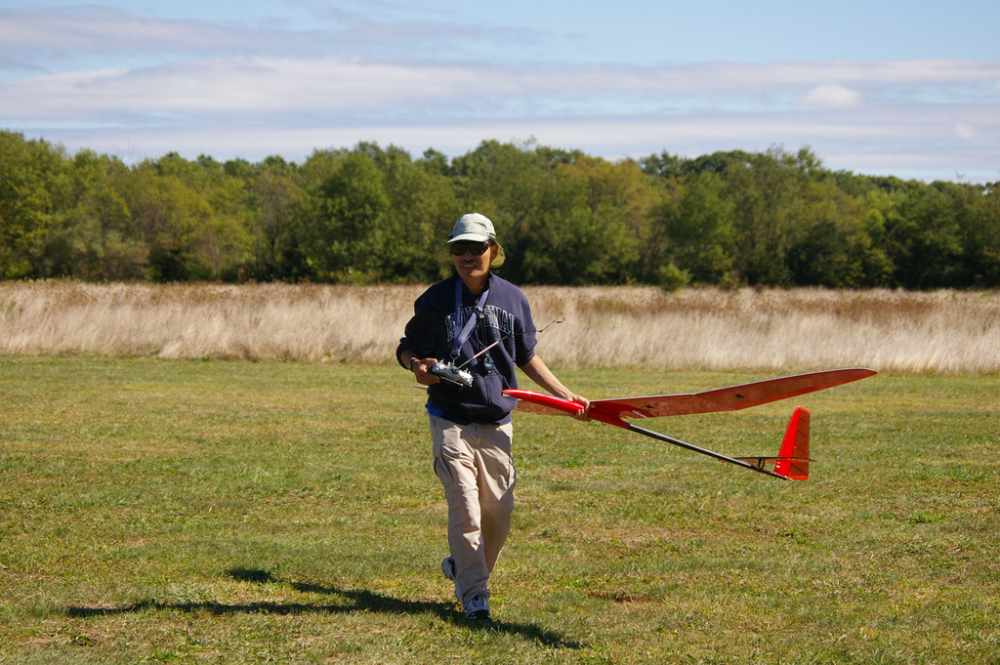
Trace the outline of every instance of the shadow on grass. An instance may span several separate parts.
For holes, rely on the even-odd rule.
[[[470,622],[449,603],[405,600],[367,590],[354,590],[306,583],[292,582],[288,585],[300,592],[335,596],[339,602],[322,604],[261,602],[234,604],[211,602],[194,602],[172,603],[157,601],[145,601],[112,608],[102,607],[68,606],[65,611],[68,615],[76,617],[111,616],[143,612],[148,610],[194,612],[206,612],[218,615],[249,613],[288,615],[315,613],[337,614],[359,612],[414,615],[419,614],[433,614],[446,621],[477,631],[514,635],[554,648],[576,649],[587,648],[583,643],[564,639],[558,634],[535,625],[503,621],[483,622]],[[238,568],[226,572],[233,579],[263,584],[280,582],[268,571]]]

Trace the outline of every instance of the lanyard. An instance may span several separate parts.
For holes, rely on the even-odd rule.
[[[483,291],[472,314],[459,333],[455,334],[453,344],[451,357],[453,362],[459,357],[462,347],[471,335],[479,316],[483,314],[483,308],[489,292],[488,288]],[[463,308],[462,288],[463,284],[461,278],[456,278],[456,311],[454,321],[455,330],[457,331],[461,321]]]

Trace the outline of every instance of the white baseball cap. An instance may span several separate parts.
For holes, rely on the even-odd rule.
[[[480,213],[470,213],[462,216],[457,220],[448,238],[448,244],[461,241],[478,242],[484,242],[493,241],[498,247],[498,254],[490,264],[490,268],[498,268],[504,263],[505,257],[504,249],[497,240],[495,231],[492,221]]]

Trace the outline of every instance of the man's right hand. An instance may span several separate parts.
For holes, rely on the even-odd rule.
[[[435,358],[427,358],[419,359],[412,360],[411,366],[416,377],[418,383],[422,385],[433,385],[441,381],[440,377],[428,371],[439,361]]]

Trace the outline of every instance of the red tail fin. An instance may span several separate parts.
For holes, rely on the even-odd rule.
[[[779,453],[779,458],[775,464],[775,473],[796,480],[807,480],[809,473],[809,440],[810,436],[809,421],[809,410],[799,406],[794,412],[790,420],[783,439]]]

